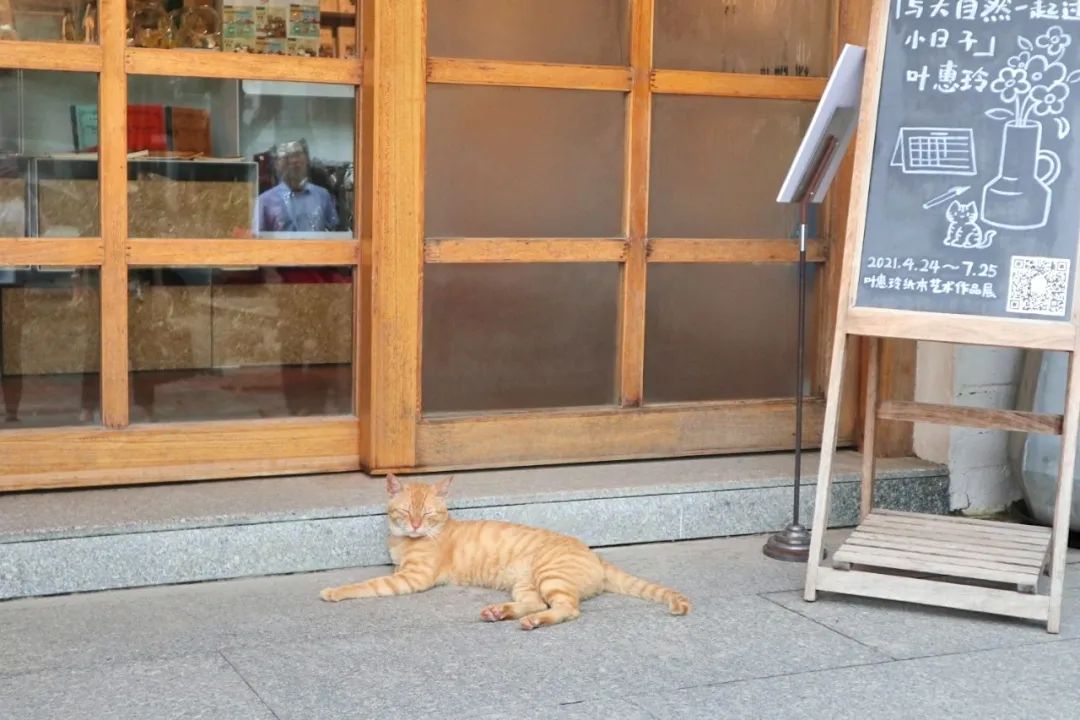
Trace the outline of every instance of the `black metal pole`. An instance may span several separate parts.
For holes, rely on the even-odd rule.
[[[792,522],[782,531],[771,536],[763,548],[764,554],[778,560],[805,562],[809,557],[810,532],[800,521],[803,433],[803,415],[805,376],[805,338],[807,279],[807,235],[809,208],[816,198],[828,166],[838,144],[836,137],[829,137],[818,158],[804,192],[799,201],[800,211],[798,281],[798,302],[796,363],[794,465]]]
[[[808,203],[809,197],[803,199],[800,208],[800,236],[798,300],[796,375],[796,417],[794,471],[793,525],[800,526],[800,499],[802,468],[803,409],[805,378],[805,313],[807,284],[806,249]]]

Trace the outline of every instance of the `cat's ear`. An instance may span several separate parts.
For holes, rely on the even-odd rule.
[[[448,494],[451,485],[454,478],[454,476],[450,476],[434,484],[435,489],[437,496],[445,498]]]
[[[403,488],[402,484],[396,476],[392,472],[386,476],[386,485],[387,491],[390,496],[393,496],[401,492]]]
[[[948,213],[955,213],[958,211],[963,209],[963,204],[958,200],[953,200],[948,208]]]

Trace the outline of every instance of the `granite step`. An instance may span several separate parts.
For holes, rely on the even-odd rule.
[[[388,564],[384,480],[359,473],[340,474],[0,495],[0,599]],[[458,473],[450,498],[454,517],[500,519],[545,527],[580,537],[594,547],[763,533],[780,529],[790,520],[792,496],[792,455],[769,454]],[[948,508],[947,469],[914,458],[880,461],[877,500],[883,507],[944,514]],[[859,454],[839,452],[831,525],[852,526],[857,520]],[[802,512],[810,520],[818,455],[805,455]]]

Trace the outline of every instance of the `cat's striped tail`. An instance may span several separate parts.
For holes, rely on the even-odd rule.
[[[691,611],[692,606],[687,597],[675,590],[636,577],[609,563],[602,561],[604,569],[604,590],[610,592],[667,604],[671,615],[684,615]]]

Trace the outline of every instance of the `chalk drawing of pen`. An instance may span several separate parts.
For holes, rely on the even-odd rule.
[[[929,200],[922,205],[923,209],[931,209],[960,196],[970,190],[970,186],[957,186],[950,189],[944,193]]]

